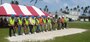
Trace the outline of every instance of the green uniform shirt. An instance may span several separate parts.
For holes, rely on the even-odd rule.
[[[51,19],[48,19],[48,23],[51,23]]]
[[[46,19],[43,19],[43,22],[46,23]]]
[[[64,18],[64,22],[68,22],[68,19],[66,18]]]
[[[22,19],[19,19],[18,22],[19,25],[22,25]]]
[[[35,19],[32,19],[32,23],[34,24],[31,25],[35,25]]]
[[[29,21],[25,19],[26,26],[27,25],[29,25]]]
[[[10,24],[9,23],[10,27],[12,25],[14,25],[15,21],[15,20],[10,18],[9,22]]]
[[[37,18],[36,20],[36,25],[40,24],[39,23],[39,20]]]

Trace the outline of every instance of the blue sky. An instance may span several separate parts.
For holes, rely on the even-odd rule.
[[[48,7],[51,12],[59,10],[61,8],[65,8],[65,6],[69,6],[70,8],[74,7],[78,5],[82,6],[86,6],[90,5],[90,0],[45,0],[38,2],[35,6],[39,8],[42,8],[43,9],[45,5],[48,5]],[[19,1],[20,4],[23,5],[28,5],[29,6],[34,5],[34,2],[30,3],[30,0],[16,0]],[[3,0],[3,3],[10,3],[12,1],[10,0]],[[1,2],[1,1],[0,0],[0,2]]]

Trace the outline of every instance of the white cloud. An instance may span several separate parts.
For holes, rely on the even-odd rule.
[[[12,1],[10,0],[2,0],[2,3],[10,3]],[[1,0],[0,0],[0,4],[1,2]]]
[[[56,2],[57,3],[58,3],[62,0],[55,0]]]
[[[55,4],[59,3],[60,0],[42,0],[47,3],[52,4],[57,3]]]
[[[68,6],[68,4],[66,3],[64,3],[64,7]]]
[[[90,4],[90,0],[71,0],[74,4],[79,5],[86,5]]]

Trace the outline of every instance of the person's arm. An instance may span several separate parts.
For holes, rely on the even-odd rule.
[[[35,26],[36,22],[34,19],[34,24]]]
[[[17,21],[17,25],[19,25],[19,18]]]
[[[10,18],[8,21],[8,26],[10,26]]]

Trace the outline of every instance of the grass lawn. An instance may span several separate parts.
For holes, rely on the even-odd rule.
[[[8,29],[7,28],[3,28],[1,29],[0,27],[0,42],[8,42],[8,40],[4,38],[8,36]]]
[[[71,35],[61,37],[57,37],[53,40],[46,41],[49,42],[90,42],[90,22],[69,22],[68,25],[68,27],[73,28],[78,28],[87,29],[88,31],[82,33]]]
[[[78,28],[87,29],[88,31],[81,33],[78,34],[65,36],[61,37],[57,37],[53,40],[44,41],[47,42],[90,42],[90,22],[69,22],[68,25],[68,27],[73,28]],[[1,29],[0,27],[0,42],[7,42],[9,41],[6,39],[4,38],[8,36],[8,29],[5,28]]]

